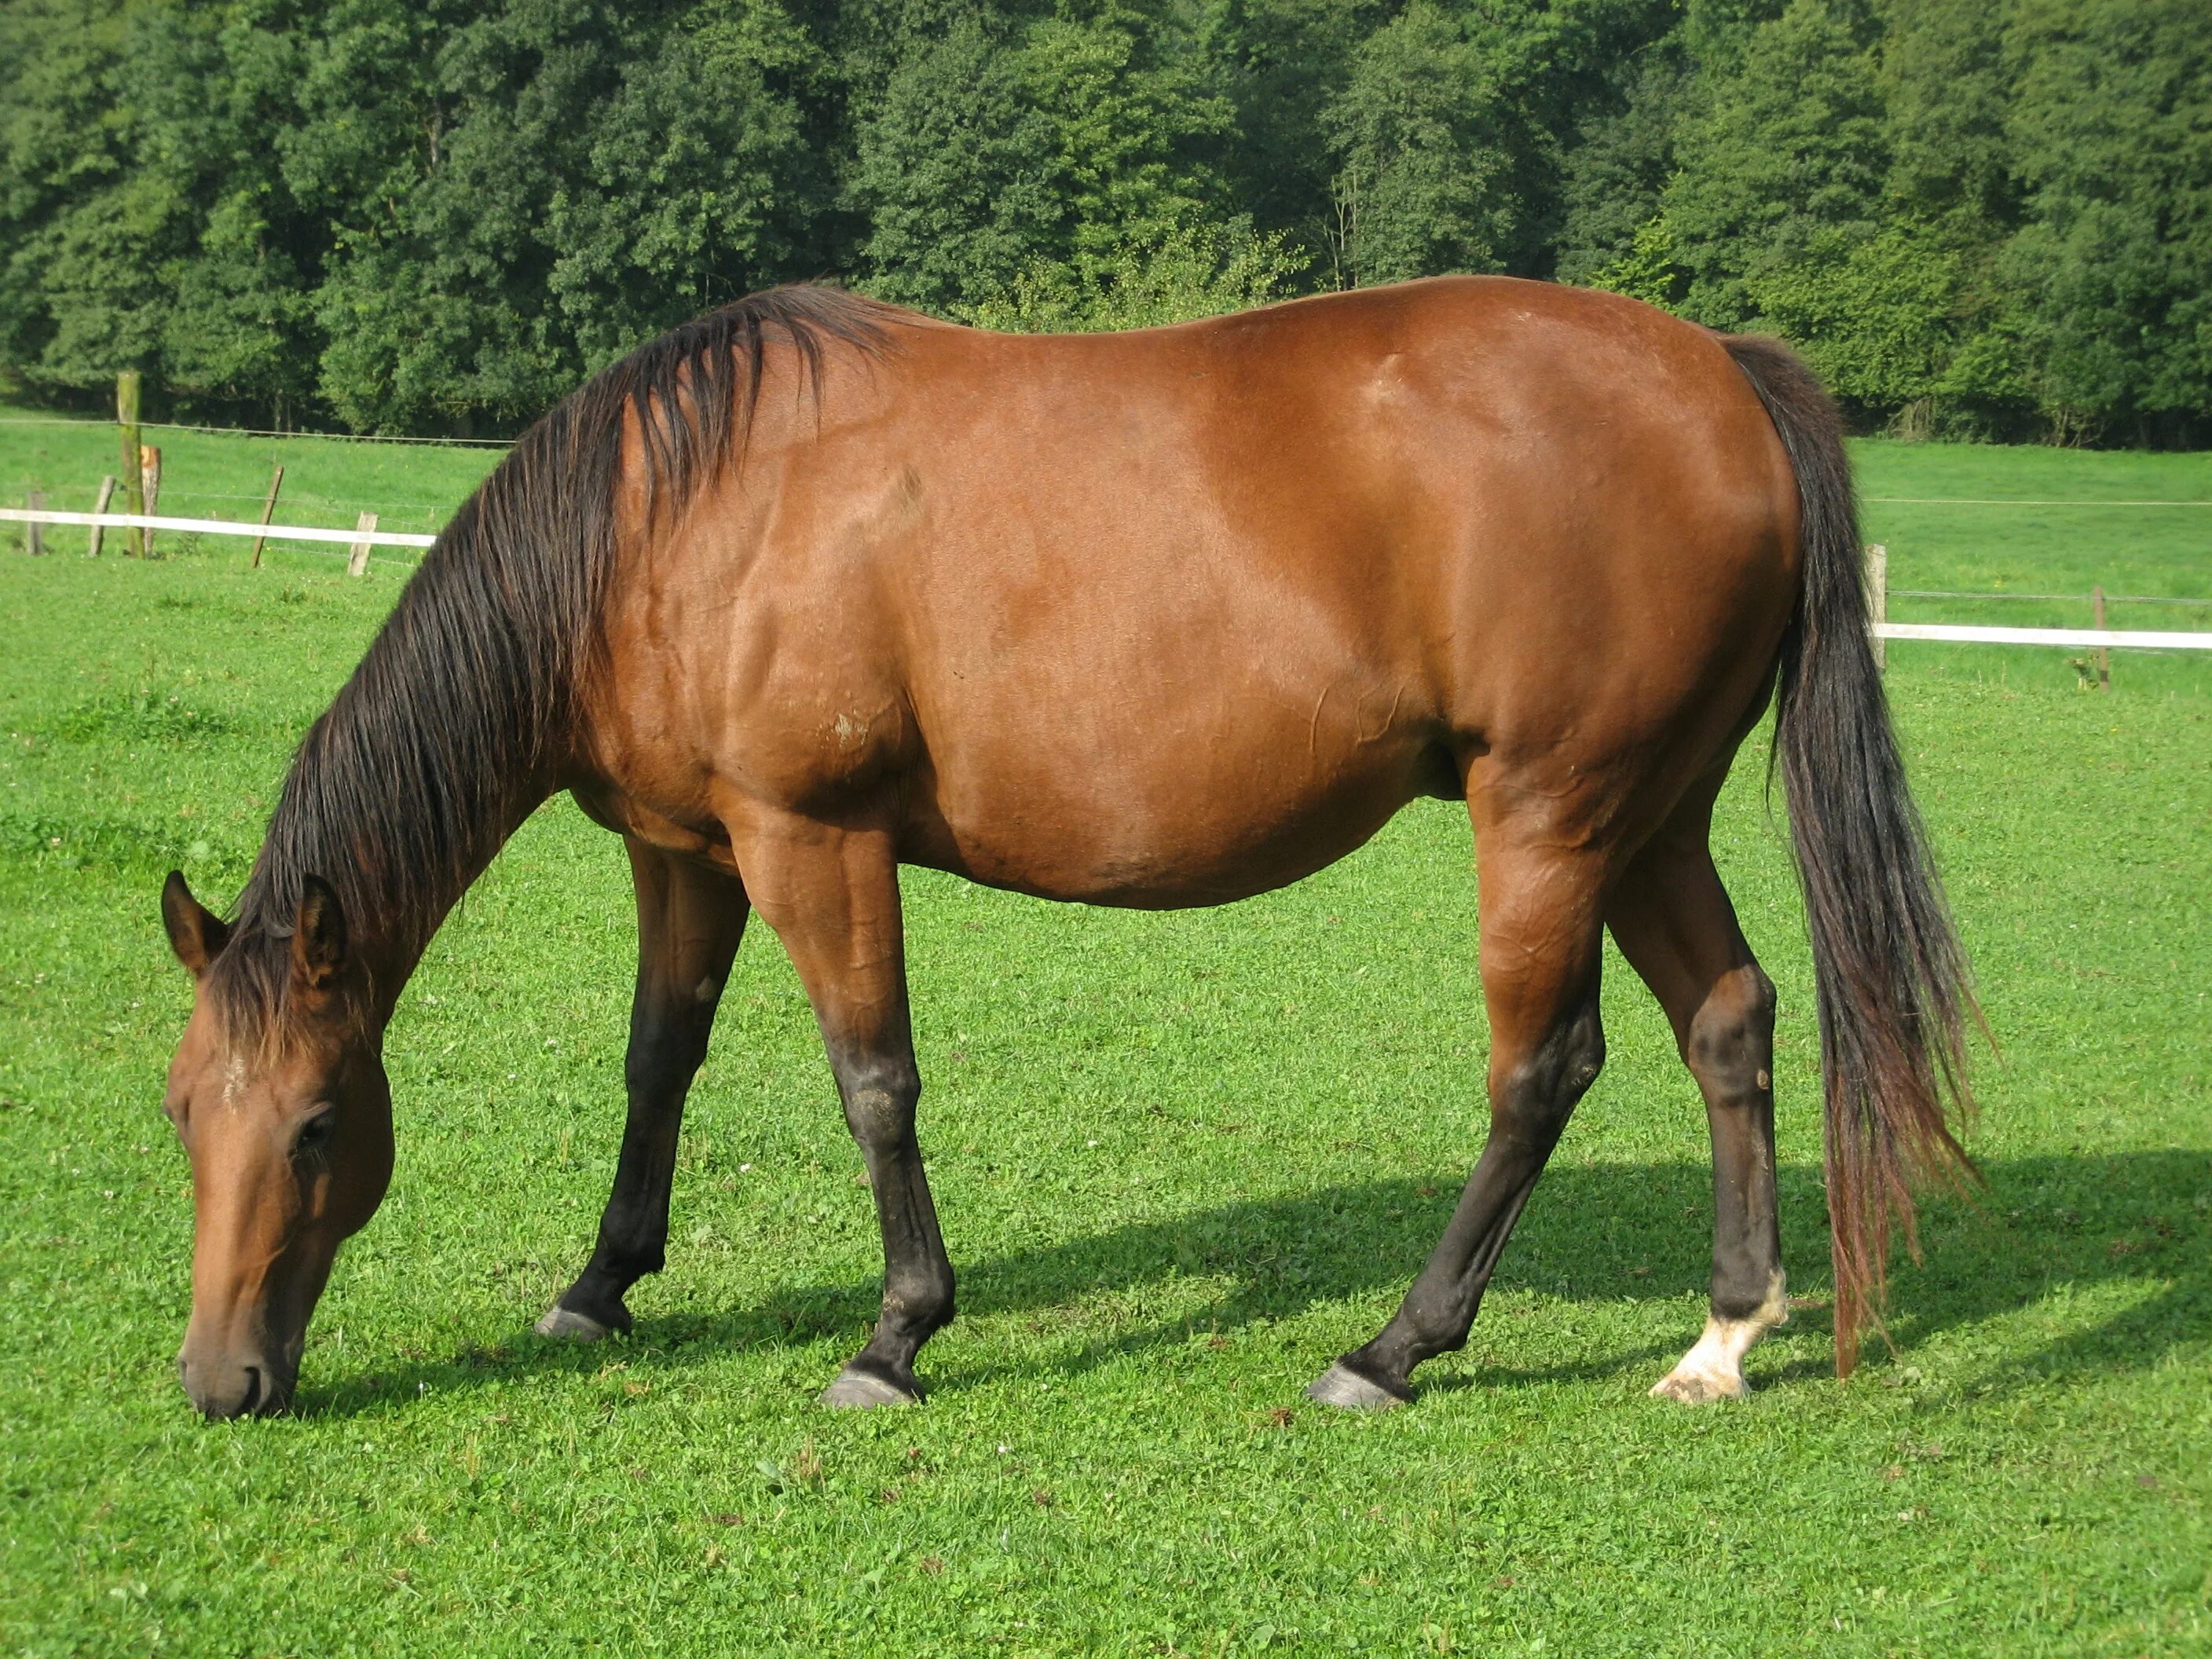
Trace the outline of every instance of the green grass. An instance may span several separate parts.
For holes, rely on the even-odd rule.
[[[2004,1058],[1982,1066],[1984,1198],[1930,1205],[1927,1265],[1896,1275],[1897,1357],[1835,1382],[1825,1313],[1809,1310],[1753,1354],[1750,1402],[1694,1413],[1643,1395],[1701,1323],[1710,1207],[1702,1114],[1654,1006],[1615,960],[1604,995],[1611,1057],[1516,1234],[1468,1351],[1428,1366],[1414,1409],[1367,1420],[1307,1408],[1303,1383],[1384,1319],[1439,1229],[1480,1140],[1483,1055],[1468,842],[1461,814],[1430,804],[1313,882],[1226,910],[1147,916],[1043,905],[917,873],[908,883],[927,1149],[962,1285],[963,1317],[925,1352],[926,1408],[854,1418],[811,1404],[873,1313],[878,1249],[810,1016],[771,934],[747,942],[685,1129],[669,1271],[637,1288],[634,1338],[588,1352],[540,1343],[528,1325],[582,1262],[614,1164],[633,923],[617,845],[562,803],[529,823],[436,942],[390,1032],[400,1163],[384,1212],[344,1253],[309,1340],[298,1418],[204,1427],[175,1386],[191,1227],[185,1166],[157,1102],[189,991],[161,943],[155,889],[173,861],[224,899],[243,877],[291,743],[349,668],[398,588],[397,562],[350,582],[329,559],[288,550],[253,573],[237,543],[183,541],[168,560],[0,559],[0,1651],[27,1653],[2203,1653],[2212,1631],[2212,663],[2121,655],[2111,694],[2082,693],[2063,653],[1894,647],[1890,686]],[[2060,522],[1874,504],[1899,585],[2205,592],[2207,513]],[[1747,763],[1723,802],[1719,857],[1783,998],[1780,1200],[1794,1290],[1827,1287],[1806,945],[1783,845]],[[2206,459],[1875,447],[1862,451],[1869,495],[2208,494]],[[333,495],[438,465],[449,500],[480,459],[327,446]],[[24,472],[19,434],[0,427],[0,479]]]
[[[1947,591],[1946,598],[1892,597],[1892,619],[2027,627],[2085,627],[2092,624],[2091,589],[2100,584],[2112,597],[2107,625],[2124,629],[2212,631],[2212,505],[2139,506],[2148,501],[2212,502],[2212,453],[2182,455],[2028,449],[1876,441],[1855,445],[1867,537],[1888,545],[1892,589]],[[2054,670],[2063,678],[2080,652],[1989,646],[1946,653],[1948,662],[1996,673]],[[2175,657],[2123,653],[2113,671],[2141,688],[2203,684],[2200,670]],[[1899,643],[1893,652],[1925,660],[1927,645]],[[1963,592],[2006,594],[2003,599],[1965,599]],[[2025,600],[2022,594],[2068,595],[2064,599]]]

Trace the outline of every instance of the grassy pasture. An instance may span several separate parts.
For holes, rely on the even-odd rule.
[[[915,872],[907,889],[928,1150],[964,1311],[924,1356],[932,1403],[906,1414],[832,1417],[810,1403],[872,1316],[878,1259],[867,1199],[790,968],[765,928],[747,943],[685,1127],[669,1271],[635,1291],[636,1335],[589,1352],[540,1343],[528,1325],[584,1259],[614,1162],[632,928],[618,849],[563,802],[528,824],[434,946],[390,1033],[400,1163],[384,1213],[344,1254],[309,1341],[299,1417],[206,1428],[190,1419],[171,1365],[185,1308],[190,1200],[157,1097],[188,990],[161,945],[154,896],[172,863],[226,898],[244,876],[287,754],[397,594],[401,560],[350,582],[328,555],[178,537],[153,564],[70,556],[0,564],[0,1651],[25,1654],[452,1652],[2203,1653],[2212,1634],[2212,662],[2119,655],[2110,695],[2081,693],[2064,653],[1893,646],[1890,686],[2004,1057],[1982,1066],[1984,1197],[1929,1207],[1927,1266],[1896,1274],[1897,1355],[1835,1383],[1825,1311],[1813,1306],[1753,1355],[1751,1402],[1692,1413],[1643,1395],[1701,1322],[1710,1211],[1702,1115],[1655,1006],[1615,958],[1604,994],[1610,1059],[1516,1236],[1468,1351],[1430,1365],[1416,1408],[1369,1420],[1308,1409],[1303,1383],[1386,1316],[1445,1218],[1480,1138],[1483,1052],[1468,837],[1460,814],[1425,805],[1313,882],[1229,909],[1152,917],[1048,906]],[[2212,509],[1954,509],[1870,502],[1898,586],[2212,595]],[[1806,945],[1784,846],[1748,757],[1723,804],[1719,853],[1750,934],[1783,991],[1781,1204],[1794,1291],[1827,1289]],[[2212,459],[1869,445],[1860,454],[1869,496],[2212,498]],[[478,453],[287,444],[288,479],[331,501],[452,501],[490,459]],[[0,427],[0,490],[98,477],[112,429]],[[266,477],[252,445],[171,434],[170,489]],[[2085,621],[2021,604],[1989,620]],[[2212,626],[2189,610],[2119,625]],[[1933,600],[1900,617],[1984,615]]]

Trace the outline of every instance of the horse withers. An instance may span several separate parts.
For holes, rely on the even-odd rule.
[[[1709,1109],[1717,1193],[1711,1319],[1656,1391],[1694,1402],[1741,1393],[1743,1352],[1786,1312],[1774,1192],[1771,987],[1745,943],[1707,848],[1716,793],[1769,698],[1810,921],[1822,1042],[1839,1370],[1879,1297],[1891,1217],[1911,1220],[1908,1175],[1964,1161],[1948,1124],[1970,996],[1869,652],[1852,494],[1837,418],[1811,374],[1776,343],[1719,337],[1623,298],[1503,278],[1436,279],[1127,335],[1015,337],[961,329],[819,287],[771,290],[672,331],[592,380],[532,428],[443,532],[352,678],[302,741],[232,923],[169,880],[163,914],[197,990],[167,1101],[192,1161],[197,1220],[185,1387],[210,1416],[280,1408],[293,1394],[307,1323],[341,1240],[376,1209],[393,1158],[381,1039],[397,1000],[441,918],[529,812],[559,789],[627,842],[641,921],[624,1139],[595,1250],[539,1329],[588,1339],[629,1326],[626,1291],[663,1262],[678,1120],[742,933],[756,913],[781,936],[808,994],[878,1206],[886,1266],[881,1320],[824,1396],[840,1406],[915,1401],[918,1348],[953,1316],[954,1284],[920,1154],[897,872],[907,862],[1057,900],[1151,908],[1221,903],[1291,883],[1342,857],[1416,796],[1463,799],[1475,838],[1492,1129],[1454,1216],[1394,1318],[1312,1385],[1316,1399],[1359,1407],[1407,1400],[1415,1366],[1462,1343],[1514,1221],[1603,1054],[1596,990],[1606,929],[1662,1004]]]

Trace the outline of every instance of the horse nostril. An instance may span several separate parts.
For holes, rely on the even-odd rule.
[[[262,1376],[260,1368],[254,1366],[245,1367],[247,1382],[246,1390],[238,1409],[240,1415],[252,1413],[260,1401],[262,1390]]]

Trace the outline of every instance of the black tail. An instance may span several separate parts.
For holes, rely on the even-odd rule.
[[[1826,1162],[1836,1300],[1834,1322],[1838,1375],[1854,1368],[1862,1322],[1880,1324],[1892,1213],[1918,1255],[1910,1180],[1917,1175],[1958,1179],[1972,1169],[1946,1116],[1947,1097],[1962,1114],[1972,1108],[1964,1071],[1964,1018],[1978,1018],[1965,963],[1907,784],[1870,642],[1854,492],[1837,411],[1814,374],[1784,344],[1770,339],[1733,336],[1722,341],[1764,404],[1791,461],[1801,501],[1802,586],[1797,613],[1782,646],[1777,706],[1777,748],[1808,912],[1816,986],[1824,1082]]]

